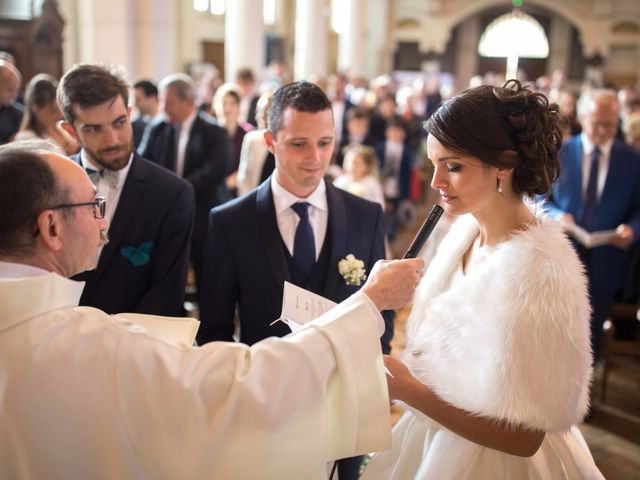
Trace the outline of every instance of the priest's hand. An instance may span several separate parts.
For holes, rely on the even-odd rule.
[[[399,308],[403,306],[412,299],[415,289],[423,274],[424,260],[418,258],[413,259],[401,260],[379,260],[374,266],[366,282],[361,291],[367,295],[373,302],[379,310],[387,310]]]

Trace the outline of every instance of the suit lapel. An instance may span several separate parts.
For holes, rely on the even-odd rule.
[[[283,285],[285,280],[291,282],[291,278],[282,249],[282,241],[278,226],[274,202],[270,185],[271,176],[258,187],[256,195],[258,227],[260,238],[264,245],[270,268],[274,276],[274,279],[279,290],[283,291]]]
[[[567,172],[563,175],[567,175],[567,180],[570,184],[571,197],[575,199],[575,211],[579,212],[575,220],[582,218],[584,205],[583,190],[583,146],[580,135],[575,137],[575,144],[574,155],[572,159],[572,166],[573,172]]]
[[[136,154],[134,154],[129,172],[118,201],[117,207],[114,213],[113,220],[109,228],[109,242],[104,248],[100,257],[95,280],[96,282],[103,271],[105,271],[105,267],[111,259],[128,225],[133,214],[143,195],[147,171],[146,166],[140,161],[140,157]]]
[[[202,121],[199,113],[197,113],[192,125],[191,129],[189,133],[189,138],[186,145],[185,150],[183,176],[187,176],[195,168],[192,164],[194,160],[193,159],[199,156],[192,153],[195,148],[195,143],[199,141],[200,136],[199,132],[201,128]]]
[[[337,268],[339,260],[347,255],[346,249],[347,241],[347,215],[343,197],[337,189],[330,183],[325,181],[326,189],[327,202],[329,213],[328,223],[330,233],[331,247],[328,268],[323,291],[323,295],[328,298],[332,298],[337,286],[339,276]]]

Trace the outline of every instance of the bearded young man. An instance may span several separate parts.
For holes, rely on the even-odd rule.
[[[75,278],[87,282],[79,304],[98,308],[111,314],[129,312],[175,316],[183,314],[183,301],[188,269],[190,237],[193,226],[194,208],[194,189],[185,181],[168,171],[134,153],[132,128],[130,120],[131,109],[128,105],[129,86],[118,70],[100,65],[82,64],[73,67],[62,77],[58,89],[58,102],[65,119],[62,125],[65,130],[76,138],[83,149],[71,159],[86,169],[99,194],[107,200],[106,216],[110,223],[109,233],[110,243],[102,249],[97,268]]]

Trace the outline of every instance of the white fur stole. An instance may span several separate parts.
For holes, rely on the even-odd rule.
[[[581,421],[588,407],[588,394],[591,372],[591,356],[589,340],[590,309],[583,269],[571,245],[557,224],[548,219],[539,219],[536,226],[513,235],[511,239],[501,244],[480,264],[448,288],[452,276],[478,232],[477,221],[470,215],[463,215],[443,240],[416,293],[407,328],[407,345],[404,360],[415,375],[445,401],[473,413],[549,432],[564,430]]]

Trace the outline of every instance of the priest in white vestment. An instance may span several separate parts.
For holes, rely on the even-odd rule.
[[[5,147],[0,150],[0,274],[0,478],[23,479],[152,479],[326,479],[326,461],[390,448],[388,393],[378,338],[384,329],[379,310],[398,307],[410,299],[421,274],[423,260],[386,262],[374,269],[362,290],[294,335],[266,340],[250,348],[242,344],[213,343],[197,348],[166,341],[136,325],[91,308],[76,308],[84,284],[63,278],[95,266],[103,232],[107,230],[104,208],[86,174],[78,165],[54,153],[25,147]]]

